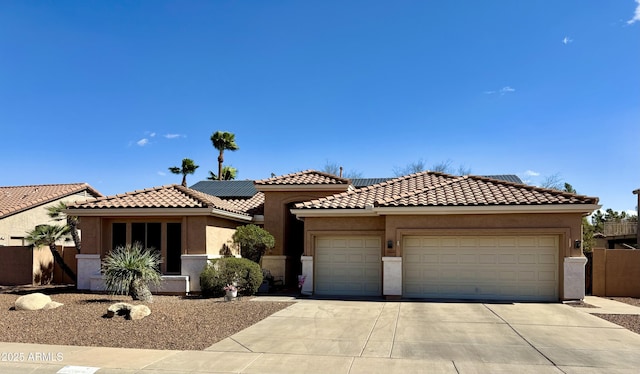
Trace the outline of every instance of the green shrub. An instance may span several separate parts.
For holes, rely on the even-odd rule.
[[[134,300],[152,301],[152,295],[148,286],[150,282],[158,286],[161,280],[161,275],[159,270],[160,264],[160,253],[152,248],[144,248],[139,242],[132,245],[120,246],[108,253],[102,261],[102,270],[104,275],[106,287],[110,292],[117,294],[124,294],[128,293]]]
[[[238,227],[232,238],[234,243],[240,246],[242,257],[253,261],[259,263],[262,256],[269,249],[273,248],[275,244],[274,237],[267,231],[253,224]]]
[[[200,283],[202,294],[209,297],[219,297],[224,296],[225,292],[223,288],[227,285],[235,283],[239,289],[239,293],[243,295],[251,295],[255,294],[262,283],[263,275],[260,266],[256,263],[250,260],[243,258],[228,257],[229,258],[212,259],[200,275]]]

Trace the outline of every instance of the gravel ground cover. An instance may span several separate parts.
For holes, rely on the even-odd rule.
[[[617,324],[625,328],[638,334],[640,334],[640,315],[628,315],[606,314],[593,314],[610,322]],[[635,306],[640,307],[640,298],[620,297],[609,297],[609,299],[621,302]]]
[[[65,305],[53,310],[23,311],[13,310],[14,302],[20,295],[0,290],[0,341],[43,344],[137,348],[169,350],[202,350],[221,340],[254,324],[291,304],[286,302],[252,301],[250,297],[244,297],[228,302],[223,299],[186,298],[175,296],[154,296],[154,303],[143,303],[151,308],[151,315],[141,320],[126,320],[122,317],[106,318],[107,308],[113,303],[121,301],[133,304],[142,304],[127,296],[81,293],[64,293],[50,294],[53,301],[61,302]]]
[[[125,320],[121,317],[105,318],[107,308],[113,303],[122,301],[132,304],[142,304],[126,296],[70,292],[59,288],[28,288],[20,289],[0,287],[0,341],[60,345],[93,346],[171,350],[201,350],[256,323],[293,303],[287,302],[252,301],[248,296],[227,303],[224,299],[187,298],[176,296],[154,296],[154,303],[145,303],[152,311],[150,316],[138,321]],[[65,305],[54,310],[32,311],[17,311],[12,309],[15,301],[20,295],[31,292],[42,292],[50,295],[54,301],[60,302]],[[601,318],[640,334],[640,315],[615,315],[593,314]],[[610,299],[640,307],[640,298],[609,297]],[[594,307],[585,303],[572,303],[573,307]]]

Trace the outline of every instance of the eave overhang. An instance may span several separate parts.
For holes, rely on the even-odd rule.
[[[157,217],[162,216],[166,217],[183,216],[213,216],[237,221],[250,222],[253,218],[252,216],[231,212],[214,208],[128,208],[95,208],[93,209],[66,209],[65,213],[69,215],[81,217],[127,217],[136,216]]]
[[[253,218],[252,216],[226,211],[214,208],[211,211],[211,215],[217,217],[231,219],[239,221],[251,222]]]
[[[392,215],[460,215],[483,214],[529,214],[552,213],[577,213],[586,215],[600,208],[602,205],[592,204],[578,204],[564,205],[559,204],[555,205],[509,205],[479,206],[439,206],[417,207],[372,207],[353,209],[329,209],[325,208],[321,209],[312,208],[300,209],[291,209],[291,213],[295,215],[299,218],[310,217],[352,217]]]

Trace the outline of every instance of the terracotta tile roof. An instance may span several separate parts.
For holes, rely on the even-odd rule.
[[[347,185],[351,182],[348,179],[342,178],[326,173],[313,170],[307,170],[299,172],[255,181],[255,185],[299,185],[322,184],[326,185],[330,184],[341,185]]]
[[[0,218],[2,218],[43,204],[86,191],[90,197],[102,197],[103,195],[86,183],[72,183],[70,184],[55,184],[0,187]]]
[[[239,214],[247,214],[231,202],[179,185],[164,186],[135,191],[117,195],[100,198],[96,200],[70,206],[71,209],[107,209],[130,208],[212,208]]]
[[[328,208],[361,209],[367,206],[391,207],[458,206],[522,205],[567,204],[597,204],[598,199],[579,195],[476,176],[464,176],[460,177],[434,172],[423,172],[402,177],[360,189],[354,190],[307,202],[296,204],[296,208],[324,209]]]
[[[247,213],[251,215],[259,214],[260,215],[264,214],[264,202],[265,200],[263,192],[258,192],[249,199],[223,199],[233,205],[239,210]]]

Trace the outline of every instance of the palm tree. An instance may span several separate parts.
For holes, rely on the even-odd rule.
[[[168,167],[169,171],[174,174],[182,174],[183,176],[182,182],[182,186],[187,187],[186,176],[194,173],[199,166],[195,165],[194,161],[188,158],[182,160],[182,167]]]
[[[144,248],[138,241],[132,245],[120,246],[111,251],[103,260],[102,265],[106,288],[114,293],[122,294],[129,293],[133,300],[152,301],[152,295],[149,288],[149,283],[159,284],[161,280],[161,276],[159,271],[160,259],[160,252],[151,248]]]
[[[236,179],[237,175],[237,169],[233,167],[229,166],[224,166],[222,169],[222,180],[232,180]],[[219,180],[218,176],[216,174],[211,171],[209,171],[209,175],[208,180]]]
[[[224,150],[235,151],[239,149],[239,148],[235,142],[235,134],[228,132],[224,132],[218,131],[211,135],[211,140],[214,147],[219,151],[218,162],[218,180],[222,180],[222,173],[223,175],[222,167],[224,160]]]
[[[64,213],[64,210],[67,209],[67,204],[61,201],[56,205],[50,206],[46,208],[48,212],[49,217],[57,221],[60,221],[66,219],[66,224],[69,228],[70,234],[74,242],[77,253],[81,253],[81,240],[78,231],[79,218],[76,216],[71,216]]]
[[[77,281],[76,273],[65,263],[63,258],[57,249],[56,242],[62,239],[66,239],[69,232],[69,227],[60,225],[37,225],[35,229],[27,233],[25,239],[33,245],[39,247],[44,245],[48,246],[53,256],[55,261],[70,278],[75,282]]]

